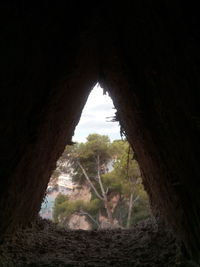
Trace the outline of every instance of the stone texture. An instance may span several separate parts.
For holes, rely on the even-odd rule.
[[[0,246],[0,258],[1,266],[18,267],[37,266],[103,266],[118,266],[145,267],[149,266],[154,267],[198,267],[183,259],[175,239],[167,229],[159,229],[154,221],[148,220],[138,223],[133,230],[122,230],[118,229],[112,230],[87,231],[79,230],[74,231],[60,228],[48,221],[43,220],[36,224],[32,224],[32,226],[23,230],[19,230],[12,238],[7,238],[3,246]]]
[[[92,229],[91,225],[88,221],[86,216],[81,215],[77,214],[72,214],[69,219],[68,223],[67,224],[68,228],[74,230],[90,230]]]
[[[81,200],[85,202],[90,202],[91,198],[91,194],[90,187],[87,185],[82,185],[81,187],[79,186],[75,186],[72,193],[70,194],[69,199],[71,201]]]
[[[133,147],[142,170],[144,185],[149,195],[155,215],[171,225],[191,257],[200,262],[200,215],[199,211],[200,205],[199,161],[200,157],[199,127],[200,123],[199,70],[199,19],[198,8],[191,3],[183,3],[164,1],[158,3],[148,0],[119,4],[109,1],[90,4],[86,1],[81,3],[70,1],[65,5],[60,3],[49,4],[41,3],[39,8],[16,4],[1,4],[1,16],[2,22],[1,37],[1,72],[0,110],[1,118],[1,169],[0,192],[0,234],[2,238],[7,233],[12,232],[17,226],[29,223],[38,213],[51,173],[55,167],[55,162],[61,154],[66,144],[71,142],[71,137],[89,93],[97,81],[109,92],[118,111],[117,116]]]

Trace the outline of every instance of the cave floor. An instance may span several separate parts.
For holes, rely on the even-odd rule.
[[[174,238],[170,233],[165,230],[159,230],[156,224],[151,220],[147,220],[139,223],[131,230],[119,230],[121,229],[111,230],[88,231],[78,230],[74,231],[60,228],[49,221],[40,219],[28,228],[18,231],[13,238],[7,237],[4,243],[0,247],[0,266],[80,266],[140,266],[151,267],[158,266],[162,267],[169,266],[190,266],[188,263],[184,262]]]

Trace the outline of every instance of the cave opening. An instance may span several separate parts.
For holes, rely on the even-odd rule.
[[[134,153],[124,133],[121,129],[119,121],[115,121],[117,112],[110,97],[106,91],[97,83],[90,93],[84,107],[78,124],[75,129],[72,139],[72,145],[67,145],[61,157],[58,159],[56,168],[50,178],[42,205],[39,214],[42,218],[51,220],[59,225],[68,229],[76,230],[80,229],[84,230],[105,229],[128,229],[133,228],[136,223],[142,220],[152,217],[148,196],[143,187],[141,173],[139,166]],[[80,155],[75,158],[74,153]],[[96,161],[99,156],[99,162]]]
[[[117,165],[116,171],[122,170],[121,174],[125,174],[122,184],[117,179],[111,175],[112,171],[108,173],[104,171],[106,166],[102,163],[103,170],[102,177],[104,174],[103,186],[108,184],[108,188],[104,188],[111,214],[106,210],[105,200],[98,201],[99,199],[93,195],[91,184],[79,184],[74,190],[75,194],[82,192],[85,198],[90,198],[89,203],[83,203],[82,199],[74,199],[70,203],[69,194],[74,188],[72,182],[67,191],[63,184],[63,179],[61,179],[61,194],[57,195],[52,202],[56,203],[57,213],[54,217],[55,224],[48,220],[39,218],[32,223],[30,227],[18,231],[13,241],[7,241],[8,246],[4,248],[2,259],[6,261],[10,257],[14,263],[21,263],[26,266],[27,262],[37,265],[62,265],[66,264],[74,266],[78,264],[90,264],[94,267],[100,263],[106,266],[118,265],[131,266],[137,264],[146,266],[146,262],[151,262],[152,266],[157,264],[164,266],[180,260],[180,252],[170,228],[161,223],[158,225],[149,208],[149,201],[147,195],[142,188],[141,177],[131,180],[131,175],[138,175],[138,167],[135,169],[136,160],[134,154],[126,140],[126,135],[120,140],[120,130],[118,129],[117,141],[114,136],[111,144],[115,144],[114,148],[119,152],[121,158]],[[50,194],[59,191],[53,189],[55,185],[52,179],[47,187]],[[67,141],[70,152],[73,146],[73,142],[77,141],[75,136],[71,141],[72,133],[70,137]],[[130,187],[132,183],[137,190],[138,195],[131,194]],[[69,164],[65,164],[61,166],[61,172],[67,168],[69,173],[71,170]],[[115,110],[114,113],[108,116],[110,121],[114,116],[114,122],[116,118]],[[102,193],[100,184],[97,184],[96,191]],[[80,139],[83,144],[87,143],[88,139],[84,140],[82,135]],[[110,124],[108,128],[113,130],[113,122],[108,122]],[[104,136],[103,132],[97,130],[97,135]],[[68,160],[68,149],[63,161]],[[80,162],[85,171],[84,160]],[[11,254],[15,250],[15,260]],[[92,99],[94,109],[97,105]],[[124,149],[125,144],[126,154],[121,153]],[[169,259],[166,262],[166,255],[170,255]],[[100,105],[100,95],[97,100]],[[134,161],[134,167],[130,164]],[[79,176],[80,174],[80,163],[79,165]],[[129,213],[132,208],[133,213]],[[125,133],[124,129],[121,133]],[[83,99],[86,101],[87,97]],[[117,152],[113,155],[116,156]]]
[[[199,10],[195,5],[164,2],[158,4],[152,1],[131,1],[126,5],[103,1],[91,4],[85,2],[78,6],[78,2],[72,1],[66,5],[59,3],[41,3],[37,9],[15,4],[2,5],[2,38],[4,42],[2,50],[1,65],[2,82],[1,86],[1,152],[0,211],[0,242],[7,236],[13,237],[19,227],[26,227],[37,215],[52,172],[55,168],[56,161],[62,153],[66,144],[70,144],[74,129],[80,118],[81,112],[90,91],[97,81],[109,92],[117,108],[117,117],[130,143],[134,150],[142,172],[144,185],[150,199],[152,209],[157,221],[158,229],[140,225],[141,229],[154,229],[150,240],[158,241],[160,227],[163,223],[172,228],[175,236],[191,259],[196,262],[200,263],[200,224],[199,161],[200,155],[199,128],[199,37]],[[7,248],[8,253],[5,259],[12,258],[13,265],[17,267],[17,260],[22,260],[20,244],[28,248],[31,256],[20,266],[26,266],[30,260],[33,266],[41,265],[57,241],[66,238],[64,230],[52,231],[53,235],[41,235],[54,227],[49,223],[44,224],[44,220],[35,225],[37,235],[32,235],[34,243],[26,232],[19,234],[21,238],[17,244]],[[139,262],[135,263],[133,257],[141,249],[125,250],[135,243],[142,249],[148,244],[155,250],[148,254],[148,245],[143,251],[148,255],[153,255],[161,262],[153,264],[163,266],[166,258],[172,259],[171,253],[164,253],[154,244],[174,244],[170,239],[153,243],[143,236],[143,244],[134,242],[136,236],[128,233],[119,239],[123,253],[118,249],[115,255],[121,265],[129,265],[124,256],[128,257],[133,266],[141,265],[141,258],[152,263],[153,259],[140,254]],[[67,250],[73,266],[73,252],[69,251],[73,246],[73,230],[68,237],[69,247],[64,246],[62,257]],[[77,244],[76,257],[82,258],[81,253],[94,255],[88,248],[91,242],[85,242],[85,252]],[[106,260],[112,265],[116,262],[105,242],[104,248],[108,252]],[[80,229],[76,234],[76,240],[84,239]],[[51,265],[61,265],[55,255]],[[108,240],[112,240],[113,232],[106,232],[109,236]],[[173,263],[169,262],[168,266],[177,266]],[[133,236],[132,242],[126,237]],[[96,251],[103,250],[100,245]]]

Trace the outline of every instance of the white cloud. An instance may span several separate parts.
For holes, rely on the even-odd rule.
[[[111,140],[120,139],[120,128],[118,122],[109,122],[110,118],[114,117],[116,111],[114,108],[113,103],[111,99],[108,95],[103,95],[103,89],[99,86],[96,85],[90,94],[83,110],[81,118],[75,130],[75,134],[72,140],[79,142],[85,142],[88,135],[92,133],[97,133],[101,134],[108,135]]]

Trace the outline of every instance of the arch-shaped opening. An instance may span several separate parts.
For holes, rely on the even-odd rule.
[[[174,263],[179,252],[179,250],[174,248],[175,243],[173,239],[168,233],[168,229],[164,227],[161,232],[158,232],[157,225],[154,219],[147,220],[137,225],[130,231],[126,230],[131,226],[127,227],[128,219],[128,215],[124,224],[119,223],[119,218],[113,216],[113,225],[106,218],[107,214],[98,214],[98,220],[95,218],[99,226],[93,228],[100,230],[99,232],[93,231],[86,233],[78,231],[65,232],[64,229],[56,227],[49,222],[39,220],[31,227],[24,231],[19,232],[15,242],[10,244],[10,239],[8,242],[8,247],[4,248],[12,250],[14,246],[17,252],[20,246],[22,254],[18,257],[18,252],[15,256],[14,260],[12,256],[10,257],[14,263],[21,262],[21,257],[23,254],[23,259],[22,264],[26,264],[27,261],[29,261],[37,266],[37,264],[50,264],[59,262],[62,264],[79,264],[79,257],[76,253],[78,247],[80,246],[79,251],[82,255],[81,259],[83,264],[86,262],[93,265],[100,260],[102,264],[112,265],[113,264],[117,265],[123,262],[126,266],[135,264],[139,262],[141,266],[146,264],[146,259],[152,252],[155,258],[150,261],[153,265],[155,260],[160,264],[168,264],[164,256],[159,257],[160,254],[171,253],[170,262]],[[124,253],[120,254],[119,252],[124,250],[130,242],[135,242],[129,252],[132,256],[127,259]],[[145,257],[132,252],[136,251],[141,246]],[[38,258],[36,251],[33,247],[38,247],[39,243],[43,249],[39,250],[40,258]],[[71,243],[70,248],[71,254],[65,252],[70,241]],[[90,257],[88,259],[88,253],[91,249],[85,249],[84,244],[92,249]],[[68,225],[73,224],[72,229],[77,220],[74,222],[74,216]],[[105,251],[105,247],[107,251],[113,251],[113,256],[112,257]],[[172,243],[166,250],[165,248],[165,243]],[[153,237],[156,233],[163,237],[159,238]],[[151,247],[151,251],[148,251],[149,243]],[[32,242],[32,244],[27,246],[27,242]],[[8,257],[8,256],[4,251],[3,256]],[[78,220],[79,225],[83,222],[83,221]],[[101,235],[101,242],[98,241]],[[54,239],[54,243],[51,242],[52,238]],[[138,196],[134,196],[136,201]],[[123,211],[125,211],[125,207],[123,205]],[[62,218],[66,224],[65,218],[63,218]],[[92,251],[98,250],[98,253]],[[63,210],[63,202],[61,204]],[[87,211],[87,215],[91,216]],[[83,238],[83,242],[79,240]],[[122,227],[127,229],[122,230]],[[144,245],[143,240],[146,240]],[[129,157],[133,156],[131,153]],[[60,247],[62,243],[62,250]],[[74,132],[75,126],[72,132]]]
[[[2,231],[5,235],[5,230],[11,231],[18,224],[25,224],[33,219],[39,211],[40,207],[49,179],[51,173],[55,167],[56,160],[62,152],[66,144],[71,143],[71,139],[76,125],[80,117],[82,109],[90,92],[88,88],[92,88],[96,81],[96,72],[91,73],[90,68],[88,73],[88,69],[84,69],[85,75],[79,77],[80,80],[72,79],[70,83],[63,80],[61,85],[53,91],[47,102],[39,120],[33,117],[37,123],[35,128],[29,129],[27,142],[28,146],[24,152],[11,180],[9,186],[9,192],[3,192],[2,197],[4,205],[13,209],[1,209],[2,215],[8,223],[2,225]],[[151,102],[147,101],[148,95],[141,99],[132,90],[128,80],[125,76],[121,74],[121,70],[117,68],[114,73],[108,71],[107,80],[104,76],[99,79],[101,86],[109,91],[118,110],[117,115],[124,130],[127,134],[128,139],[133,147],[142,170],[145,188],[149,194],[154,213],[159,220],[164,219],[172,224],[188,247],[192,247],[192,251],[196,251],[197,246],[193,244],[189,245],[191,241],[191,231],[185,231],[190,224],[190,219],[186,215],[187,209],[183,211],[182,202],[184,198],[184,194],[179,189],[179,180],[176,178],[184,174],[181,166],[181,171],[177,176],[170,172],[169,164],[174,164],[173,160],[170,156],[172,147],[177,146],[181,149],[183,140],[177,139],[175,131],[173,136],[174,140],[170,138],[170,143],[165,142],[168,138],[169,133],[160,117],[160,113],[155,110],[152,106],[154,95],[151,96]],[[11,195],[14,189],[16,195]],[[198,202],[190,201],[192,205]],[[181,221],[185,218],[184,225]],[[39,128],[39,132],[33,132]],[[195,198],[195,194],[189,196]],[[196,231],[197,227],[191,230]],[[112,78],[117,76],[117,80]],[[156,126],[156,122],[161,123]],[[12,222],[18,222],[16,225]],[[93,80],[89,79],[93,76]],[[77,99],[75,103],[73,99]],[[123,85],[123,92],[121,89]]]
[[[4,5],[2,9],[6,18],[2,33],[5,43],[1,63],[2,79],[1,102],[2,126],[1,137],[2,148],[0,194],[0,231],[1,239],[20,225],[25,225],[37,215],[51,173],[55,167],[56,161],[63,151],[66,143],[70,143],[73,132],[90,91],[97,81],[110,93],[117,109],[117,116],[135,152],[142,170],[145,187],[149,195],[154,214],[172,226],[177,237],[184,245],[191,258],[199,262],[200,241],[198,237],[200,233],[199,166],[200,151],[199,138],[199,43],[197,25],[200,24],[196,6],[171,4],[166,1],[159,5],[151,1],[130,3],[134,6],[100,2],[97,6],[84,3],[78,10],[76,3],[70,3],[67,8],[59,4],[46,6],[41,3],[41,9],[24,8],[14,5]]]
[[[75,130],[71,145],[67,145],[63,153],[57,162],[56,167],[50,178],[45,197],[40,210],[40,216],[51,220],[68,229],[81,229],[85,230],[100,229],[130,229],[139,221],[152,216],[149,205],[148,197],[143,187],[141,173],[137,160],[135,159],[135,155],[128,142],[125,135],[116,119],[116,110],[113,105],[112,99],[108,95],[97,83],[93,89],[92,89],[82,112],[80,120]]]

